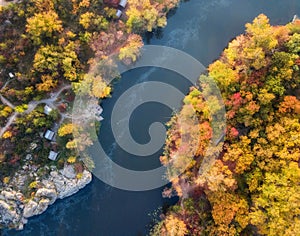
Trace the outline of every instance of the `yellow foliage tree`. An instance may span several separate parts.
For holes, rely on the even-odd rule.
[[[4,132],[5,133],[1,136],[5,139],[8,139],[12,137],[12,132],[11,131],[8,131]]]
[[[61,137],[72,134],[74,130],[74,125],[72,123],[68,123],[63,125],[59,128],[58,133],[58,135]]]
[[[133,34],[131,34],[128,38],[127,43],[125,46],[120,49],[119,58],[121,60],[126,64],[130,64],[136,61],[138,57],[140,54],[140,50],[143,45],[142,39],[139,35]]]
[[[157,7],[159,3],[151,2],[149,1],[151,0],[129,0],[129,6],[126,12],[126,14],[128,17],[126,24],[129,28],[130,31],[135,31],[135,32],[143,30],[151,31],[156,27],[164,27],[166,24],[166,16],[158,11]]]
[[[76,157],[74,156],[70,156],[69,158],[68,156],[67,162],[71,164],[75,163],[76,161]]]
[[[259,192],[252,197],[253,203],[254,204],[251,214],[250,212],[251,223],[257,226],[260,234],[273,236],[282,235],[298,235],[300,231],[300,222],[299,218],[300,212],[299,204],[300,194],[300,169],[297,162],[292,162],[287,166],[283,167],[279,173],[266,173],[263,185],[259,188]]]
[[[237,232],[234,229],[234,234],[227,234],[230,230],[230,224],[234,221],[238,222],[240,226],[239,231],[245,228],[249,223],[249,216],[248,218],[249,207],[247,202],[244,198],[234,193],[220,190],[216,192],[209,192],[208,198],[212,206],[212,213],[213,219],[217,227],[216,226],[217,231],[217,235],[230,235],[234,236]]]
[[[88,29],[90,25],[92,20],[95,16],[95,14],[91,12],[87,12],[83,14],[80,17],[79,23],[82,25],[84,29]]]
[[[171,236],[183,236],[187,234],[188,232],[187,228],[184,222],[185,221],[183,221],[172,215],[169,215],[165,220],[165,224],[166,234],[164,235]]]
[[[36,45],[40,45],[43,41],[43,38],[52,38],[55,34],[56,33],[62,32],[63,28],[62,26],[62,22],[59,18],[56,12],[52,10],[48,10],[50,11],[40,13],[36,13],[33,17],[27,19],[26,32],[28,32],[30,36],[30,37]]]
[[[42,81],[42,83],[36,84],[36,87],[38,91],[42,91],[47,92],[51,91],[51,89],[55,88],[57,85],[57,81],[53,79],[50,75],[42,75],[41,79]]]
[[[108,86],[103,79],[99,76],[98,76],[94,78],[92,88],[92,95],[98,98],[103,98],[107,97],[110,93],[111,91],[111,87]]]
[[[254,44],[253,47],[257,47],[258,48],[260,47],[267,51],[269,51],[275,48],[278,44],[278,42],[276,38],[276,34],[274,34],[274,32],[273,28],[269,25],[269,20],[266,15],[262,14],[259,15],[259,16],[254,19],[252,24],[247,22],[246,27],[246,31],[252,38]]]
[[[239,78],[238,73],[238,72],[229,67],[226,63],[224,63],[219,60],[217,60],[217,61],[210,65],[208,69],[209,71],[209,75],[217,81],[219,86],[221,87],[221,89],[226,91],[228,90],[228,86],[235,82],[237,82]]]

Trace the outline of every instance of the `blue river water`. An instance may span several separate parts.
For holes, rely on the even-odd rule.
[[[143,192],[135,192],[125,191],[113,188],[94,178],[92,183],[75,195],[63,200],[59,200],[42,215],[31,218],[23,231],[7,230],[2,233],[6,235],[13,235],[48,236],[55,235],[62,236],[66,235],[79,236],[83,235],[88,236],[100,235],[107,236],[146,235],[150,227],[160,210],[170,204],[174,204],[177,199],[162,199],[162,188]],[[179,8],[170,14],[167,27],[161,31],[152,35],[148,34],[145,37],[145,44],[170,46],[184,51],[197,59],[206,66],[217,59],[230,40],[244,32],[244,25],[262,12],[269,17],[271,24],[285,24],[291,20],[294,14],[300,14],[300,0],[192,0],[181,3]],[[155,80],[171,83],[182,91],[187,92],[189,85],[181,76],[166,70],[151,70],[151,68],[142,68],[127,72],[122,76],[122,80],[115,84],[113,97],[104,101],[102,105],[104,109],[102,116],[105,118],[102,124],[100,134],[100,141],[106,152],[116,162],[129,168],[136,169],[150,169],[160,166],[159,157],[162,153],[162,149],[141,161],[122,150],[114,141],[109,122],[112,109],[119,96],[130,87],[140,82]],[[147,127],[154,121],[165,122],[170,118],[172,110],[159,104],[150,103],[140,107],[134,112],[130,121],[132,128],[132,135],[137,142],[144,143],[148,141]],[[132,94],[132,100],[137,99],[138,94]]]

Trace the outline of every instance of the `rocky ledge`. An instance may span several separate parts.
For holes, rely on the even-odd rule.
[[[47,176],[40,180],[37,177],[37,186],[34,192],[31,193],[30,198],[26,198],[23,193],[19,190],[10,186],[4,187],[0,190],[0,227],[11,228],[22,230],[29,217],[41,214],[52,204],[58,199],[62,199],[72,195],[91,182],[92,176],[90,172],[84,169],[79,178],[72,165],[65,165],[62,170],[52,169]]]

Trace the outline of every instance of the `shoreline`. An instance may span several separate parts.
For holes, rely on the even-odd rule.
[[[72,160],[64,162],[64,167],[60,166],[59,168],[53,166],[57,164],[40,166],[32,161],[34,154],[27,151],[28,155],[24,156],[25,164],[22,164],[17,171],[11,172],[12,176],[4,175],[3,184],[0,180],[0,236],[1,234],[1,229],[11,229],[22,230],[30,217],[42,214],[51,205],[58,199],[62,199],[74,194],[84,187],[92,181],[92,173],[86,169],[88,167],[82,166],[79,172],[77,166],[72,164]],[[118,51],[122,48],[130,47],[131,36],[137,36],[137,34],[132,33],[125,33],[124,37],[121,31],[115,31],[108,28],[108,32],[100,31],[106,37],[115,33],[117,38],[111,50]],[[0,8],[13,4],[23,3],[18,0],[8,1],[0,0]],[[11,117],[10,123],[0,130],[2,135],[13,122],[18,113],[14,113]],[[27,104],[28,109],[21,113],[27,114],[27,111],[31,112],[35,108],[38,103],[32,102]],[[105,52],[99,49],[100,57],[104,53],[111,53],[111,51]],[[175,5],[170,3],[173,8],[178,7],[178,1]],[[124,28],[123,22],[119,21],[118,25]],[[121,45],[117,45],[125,38],[126,39]],[[53,98],[46,98],[40,101],[52,99]],[[64,119],[66,115],[60,113]],[[158,28],[158,24],[152,26]],[[11,106],[13,110],[17,106]],[[131,39],[140,39],[136,37]],[[40,132],[41,139],[43,137]],[[6,105],[9,104],[7,100]]]
[[[3,188],[0,193],[0,208],[2,212],[0,222],[1,225],[6,225],[11,229],[22,230],[30,217],[39,215],[46,211],[49,206],[55,203],[57,199],[63,199],[73,195],[82,189],[92,181],[92,173],[84,169],[80,178],[76,175],[74,167],[71,165],[65,165],[64,168],[59,170],[53,166],[49,168],[49,174],[43,178],[38,177],[34,168],[24,165],[20,172],[15,173],[13,181],[15,185],[9,185]],[[23,185],[26,183],[26,177],[34,176],[36,180],[35,182],[37,186],[33,186],[35,190],[35,194],[27,198],[21,193]],[[22,171],[26,171],[28,171],[28,175],[26,176],[22,175]]]

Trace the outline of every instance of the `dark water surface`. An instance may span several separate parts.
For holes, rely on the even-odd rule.
[[[13,230],[4,232],[4,235],[28,235],[32,236],[53,235],[92,236],[97,235],[106,236],[115,235],[119,236],[128,235],[134,236],[147,234],[149,227],[153,218],[153,214],[158,208],[167,204],[174,203],[176,199],[166,200],[161,197],[162,188],[144,192],[132,192],[115,189],[95,178],[90,185],[72,197],[58,201],[43,214],[39,216],[31,218],[23,231],[18,232]],[[300,14],[300,0],[192,0],[181,4],[169,20],[167,27],[156,36],[145,38],[145,44],[165,45],[185,51],[200,61],[206,66],[219,57],[220,54],[229,41],[237,35],[243,33],[245,23],[253,20],[258,14],[263,13],[269,17],[272,24],[284,24],[291,20],[294,14]],[[126,72],[121,81],[116,84],[112,98],[103,102],[104,111],[103,115],[104,119],[100,134],[102,146],[106,147],[106,153],[110,155],[113,160],[119,164],[129,168],[138,170],[145,169],[152,169],[158,167],[161,150],[153,155],[142,160],[125,152],[115,144],[110,127],[110,114],[115,103],[119,96],[130,87],[138,83],[155,80],[173,84],[182,91],[187,92],[189,85],[181,76],[166,70],[151,70],[154,68],[143,68]],[[172,111],[163,105],[154,103],[148,103],[136,109],[132,115],[130,122],[133,138],[140,143],[145,143],[149,141],[147,130],[150,124],[155,121],[166,122],[169,118]],[[137,99],[139,95],[137,90],[137,94],[132,94],[132,100]]]

